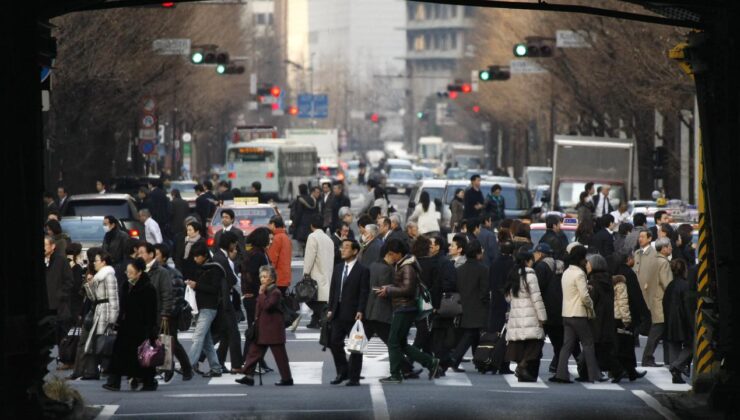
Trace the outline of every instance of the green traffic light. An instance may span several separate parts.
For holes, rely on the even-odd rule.
[[[488,81],[491,79],[491,75],[490,71],[486,70],[481,70],[479,73],[479,79],[482,81]]]
[[[417,112],[417,115],[416,113],[418,119],[423,119],[424,115],[424,113],[420,111],[421,112]]]
[[[222,64],[220,64],[216,66],[216,72],[219,74],[224,74],[226,70],[226,66]]]
[[[515,56],[518,57],[525,57],[527,54],[527,45],[523,43],[519,43],[521,44],[516,44],[513,51]]]
[[[203,62],[204,56],[201,52],[194,52],[191,57],[191,61],[195,64],[200,64]]]

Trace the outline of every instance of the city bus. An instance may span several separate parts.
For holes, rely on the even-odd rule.
[[[317,151],[314,146],[295,143],[287,143],[285,139],[276,139],[272,140],[262,139],[248,142],[242,142],[228,145],[226,153],[226,166],[228,178],[233,188],[237,188],[243,192],[249,192],[253,181],[259,181],[262,186],[261,192],[266,198],[270,198],[280,201],[289,201],[298,196],[298,185],[303,184],[309,185],[317,179]]]

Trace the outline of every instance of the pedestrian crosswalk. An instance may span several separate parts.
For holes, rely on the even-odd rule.
[[[476,371],[456,372],[448,371],[444,377],[437,378],[430,382],[426,380],[426,370],[419,380],[408,380],[403,383],[426,386],[510,388],[520,390],[530,389],[535,390],[559,389],[571,387],[577,387],[591,391],[629,391],[651,387],[664,391],[676,391],[680,392],[689,391],[691,387],[687,384],[672,384],[670,373],[664,368],[644,368],[648,373],[646,377],[635,382],[630,382],[626,379],[619,384],[605,383],[575,383],[571,385],[554,384],[547,381],[548,377],[542,374],[537,378],[537,382],[519,382],[515,375],[482,375]],[[295,385],[328,385],[334,377],[334,367],[331,361],[291,361],[290,366]],[[389,361],[369,358],[364,358],[363,363],[362,375],[364,379],[362,383],[369,384],[376,383],[379,379],[389,375]],[[225,374],[217,378],[211,378],[207,381],[209,386],[239,386],[233,381],[240,376]],[[175,379],[167,383],[160,379],[160,385],[171,387],[181,382]],[[276,372],[264,376],[267,382],[273,381],[277,378]],[[570,370],[573,375],[577,374],[575,366],[571,366]],[[516,366],[512,364],[512,369]]]

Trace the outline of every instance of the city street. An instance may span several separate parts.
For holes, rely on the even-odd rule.
[[[687,391],[689,385],[672,385],[670,373],[664,368],[646,368],[647,376],[634,382],[625,379],[619,384],[554,384],[546,381],[551,375],[546,371],[552,356],[551,345],[545,344],[538,383],[518,383],[514,375],[482,375],[475,371],[471,363],[463,363],[464,373],[447,372],[447,376],[429,382],[426,370],[419,379],[406,381],[400,385],[380,385],[378,379],[388,375],[389,365],[386,346],[376,337],[371,340],[363,364],[361,387],[332,386],[328,383],[336,376],[330,352],[322,352],[318,342],[319,331],[305,328],[307,312],[295,333],[288,331],[287,346],[295,387],[279,388],[272,384],[280,379],[276,371],[262,376],[264,385],[249,387],[233,382],[240,376],[226,374],[219,378],[206,379],[197,376],[187,383],[177,374],[168,384],[161,381],[157,392],[130,392],[124,382],[121,392],[111,392],[100,388],[104,381],[71,381],[72,386],[81,392],[87,404],[104,406],[100,418],[207,418],[228,418],[405,419],[426,419],[430,417],[467,419],[482,418],[526,418],[623,419],[627,418],[654,419],[674,417],[655,400],[655,395]],[[185,348],[191,345],[192,330],[178,335]],[[269,366],[276,368],[270,352],[265,358]],[[571,373],[575,374],[575,364],[571,359]],[[658,350],[657,359],[662,361],[662,353]],[[408,341],[413,339],[413,329]],[[637,351],[640,360],[640,347]]]

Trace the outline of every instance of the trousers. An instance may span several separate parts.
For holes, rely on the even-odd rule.
[[[662,338],[664,331],[664,323],[655,323],[651,325],[647,340],[643,354],[642,359],[642,364],[649,363],[655,363],[654,353],[657,347],[658,343]],[[664,359],[669,361],[669,356],[664,353]]]
[[[241,366],[243,362],[242,354],[241,341],[238,326],[237,314],[232,308],[222,309],[222,319],[219,327],[220,331],[219,335],[220,339],[220,343],[217,352],[219,363],[223,366],[226,359],[227,351],[229,352],[231,360],[231,366],[236,367]],[[231,306],[230,302],[226,303]]]
[[[554,353],[553,358],[549,366],[550,370],[556,370],[559,358],[560,351],[563,345],[564,337],[564,328],[562,324],[553,325],[549,324],[545,324],[544,327],[545,334],[549,337]],[[575,360],[578,360],[581,353],[580,347],[577,342],[573,349],[572,354]]]
[[[355,382],[359,381],[360,375],[362,369],[363,355],[359,353],[350,353],[348,362],[345,352],[344,339],[348,336],[354,325],[354,321],[346,321],[333,319],[331,324],[330,347],[337,373],[337,376],[347,376],[349,380]]]
[[[563,317],[564,337],[564,341],[559,356],[556,377],[565,380],[570,380],[570,375],[568,369],[568,360],[578,340],[583,347],[582,352],[578,361],[586,364],[588,375],[588,380],[593,382],[597,380],[601,375],[595,353],[594,341],[592,331],[586,317]]]
[[[252,343],[249,348],[243,368],[245,372],[245,374],[250,376],[254,374],[257,363],[264,360],[264,356],[268,348],[271,350],[279,371],[282,380],[286,381],[292,379],[292,376],[286,349],[284,344],[261,345],[256,343]]]
[[[412,345],[409,345],[407,339],[409,331],[416,318],[417,311],[409,312],[400,312],[396,311],[393,315],[390,328],[388,345],[391,375],[395,377],[401,377],[401,367],[405,355],[409,358],[411,362],[415,361],[420,363],[425,367],[430,368],[433,362],[433,357]]]

